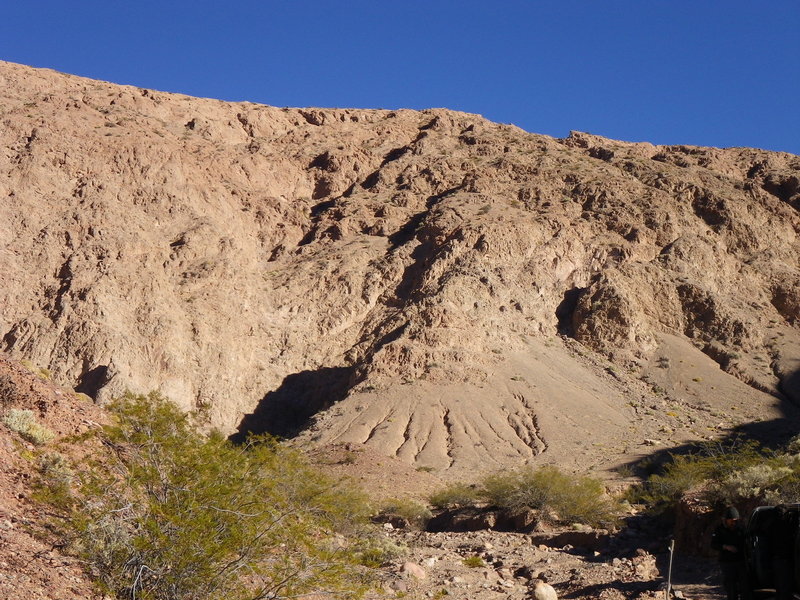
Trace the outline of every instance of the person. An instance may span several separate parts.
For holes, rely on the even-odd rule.
[[[728,600],[749,600],[751,596],[747,580],[747,569],[745,559],[745,537],[744,530],[739,522],[739,514],[737,509],[731,506],[726,508],[723,515],[721,524],[716,527],[711,537],[711,547],[719,552],[719,561],[723,586]]]

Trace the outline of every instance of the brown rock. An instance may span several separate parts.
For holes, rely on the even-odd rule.
[[[421,566],[411,562],[405,562],[402,567],[401,572],[407,575],[415,578],[419,580],[423,580],[426,579],[427,575],[426,571]]]
[[[533,598],[536,600],[557,600],[557,595],[554,588],[550,585],[546,583],[540,582],[536,582],[533,588]]]
[[[656,565],[656,557],[648,553],[643,551],[631,559],[632,564],[635,577],[642,581],[648,581],[658,578],[660,575],[659,571]]]
[[[298,444],[362,443],[404,462],[464,476],[546,458],[567,468],[597,468],[637,452],[629,440],[658,439],[661,423],[642,408],[655,397],[683,403],[670,419],[670,446],[698,438],[718,412],[729,427],[757,415],[766,422],[794,418],[794,408],[777,406],[776,394],[799,394],[798,254],[800,157],[746,148],[721,149],[624,143],[581,133],[559,140],[455,111],[288,109],[194,98],[104,83],[0,62],[0,144],[0,337],[7,352],[51,371],[55,381],[104,401],[122,392],[158,390],[228,433],[264,430],[298,438]],[[669,369],[654,364],[655,356],[670,358]]]
[[[553,548],[562,548],[566,546],[576,547],[586,550],[599,550],[606,546],[609,540],[609,535],[607,531],[603,530],[596,530],[580,531],[570,530],[568,531],[554,532],[546,534],[535,534],[531,535],[531,543],[538,545],[542,545]]]

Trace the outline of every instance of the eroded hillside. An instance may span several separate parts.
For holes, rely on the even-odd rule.
[[[58,381],[103,400],[123,391],[158,389],[185,407],[203,409],[211,423],[228,431],[251,428],[291,434],[304,427],[307,441],[363,443],[417,465],[466,472],[537,459],[600,467],[636,454],[641,443],[666,445],[722,434],[753,421],[779,423],[795,410],[800,363],[800,157],[774,152],[623,143],[576,132],[562,141],[453,111],[287,109],[194,98],[116,85],[0,62],[0,333],[5,351],[51,369]]]

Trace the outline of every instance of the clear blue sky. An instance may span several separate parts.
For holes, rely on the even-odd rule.
[[[800,154],[800,0],[667,0],[587,1],[359,0],[219,0],[6,0],[0,13],[0,59],[126,84],[230,100],[245,100],[279,106],[325,106],[383,108],[444,107],[478,113],[496,121],[516,124],[528,131],[564,137],[572,128],[622,140],[717,146],[751,146]]]

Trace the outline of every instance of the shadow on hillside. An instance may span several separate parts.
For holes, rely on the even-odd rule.
[[[266,394],[252,413],[244,415],[237,429],[237,433],[231,435],[229,439],[236,443],[243,443],[249,433],[258,434],[265,433],[283,438],[293,437],[307,426],[312,416],[321,410],[332,405],[345,397],[353,375],[353,367],[324,367],[313,371],[304,371],[286,376],[278,388]]]
[[[739,442],[745,440],[754,440],[767,449],[777,449],[784,445],[794,436],[800,434],[800,371],[796,371],[783,379],[779,387],[781,391],[773,394],[782,417],[775,419],[745,423],[731,429],[727,435],[716,438],[715,442],[720,448],[733,447]],[[648,456],[646,472],[642,472],[641,460],[627,464],[638,476],[646,476],[661,465],[670,462],[672,455],[689,454],[698,450],[698,444],[685,444],[655,451]]]
[[[800,406],[800,369],[790,374],[781,381],[779,385],[780,390],[782,391],[784,395],[793,400],[796,405]]]

